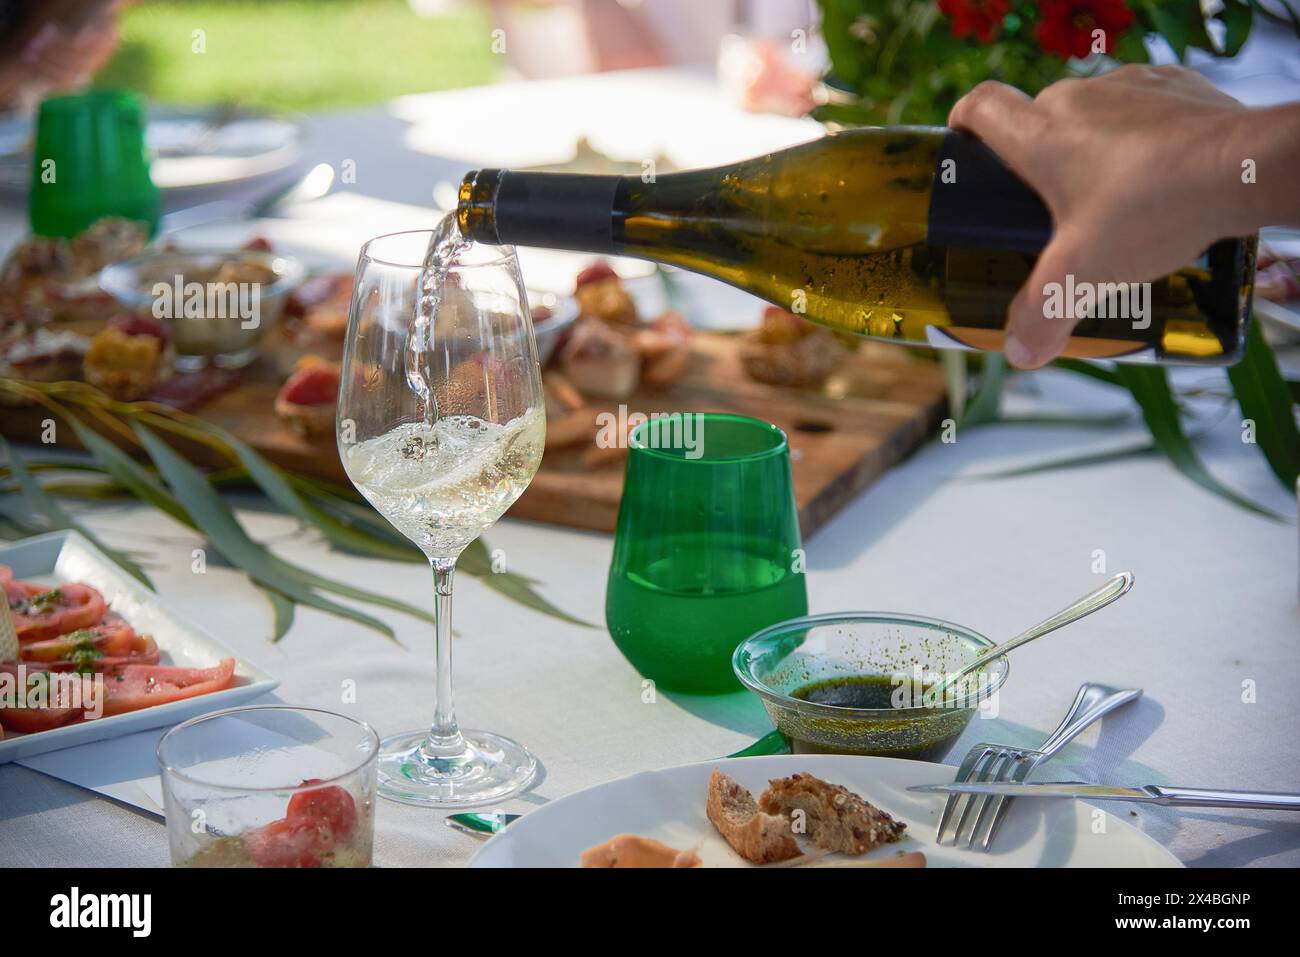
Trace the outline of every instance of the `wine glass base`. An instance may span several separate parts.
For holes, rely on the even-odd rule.
[[[488,732],[462,729],[466,749],[457,755],[430,759],[421,750],[428,736],[428,730],[406,732],[383,739],[378,757],[378,792],[387,799],[411,805],[442,808],[463,808],[495,803],[521,791],[533,781],[537,767],[536,759],[526,748],[511,739]]]

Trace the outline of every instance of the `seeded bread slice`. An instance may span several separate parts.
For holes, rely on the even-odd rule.
[[[790,822],[782,817],[762,813],[750,792],[731,778],[715,768],[709,780],[706,809],[708,819],[733,848],[744,858],[755,864],[764,864],[787,860],[801,855],[801,851],[791,835]]]
[[[790,819],[796,833],[802,822],[810,839],[820,848],[858,856],[883,844],[900,840],[906,826],[844,787],[824,781],[808,774],[797,773],[787,778],[771,780],[759,800],[760,810],[770,815],[781,815]]]

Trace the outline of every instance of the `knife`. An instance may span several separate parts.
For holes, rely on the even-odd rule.
[[[1222,790],[1151,785],[1128,787],[1072,782],[1017,783],[969,782],[910,786],[909,791],[930,793],[991,795],[1030,798],[1072,798],[1099,801],[1124,801],[1176,807],[1212,807],[1245,808],[1300,811],[1300,793]]]

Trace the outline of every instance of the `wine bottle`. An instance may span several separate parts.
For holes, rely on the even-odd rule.
[[[476,242],[536,246],[638,257],[712,276],[839,331],[910,344],[1000,350],[1008,306],[1052,232],[1051,216],[1039,197],[974,136],[941,128],[894,127],[847,130],[736,165],[653,176],[611,176],[484,169],[468,173],[460,185],[457,219],[461,234]],[[1072,279],[1049,291],[1048,315],[1079,320],[1064,354],[1074,357],[1223,365],[1240,357],[1253,288],[1256,237],[1216,241],[1195,263],[1153,282],[1091,286]]]

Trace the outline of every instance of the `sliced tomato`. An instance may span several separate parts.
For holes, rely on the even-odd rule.
[[[8,695],[0,696],[0,724],[11,731],[22,733],[33,733],[58,727],[79,719],[83,714],[83,707],[57,707],[58,701],[49,701],[41,707],[20,707],[7,705]],[[35,671],[15,663],[0,664],[0,672],[9,675],[16,681],[20,679],[26,680]],[[83,702],[92,703],[93,688],[84,686],[81,690]],[[30,684],[18,700],[30,701]]]
[[[80,583],[67,583],[52,589],[47,586],[14,580],[6,587],[13,621],[20,643],[51,639],[67,633],[94,626],[102,620],[107,610],[107,605],[101,594],[90,586]],[[15,602],[14,591],[20,588],[22,593]]]
[[[115,676],[124,667],[130,665],[157,665],[160,660],[160,653],[156,642],[151,636],[134,634],[125,653],[120,655],[106,655],[87,662],[92,673],[97,672]],[[63,672],[78,670],[79,662],[75,659],[44,663],[29,662],[34,666],[47,668],[52,671]]]
[[[357,814],[354,799],[343,787],[328,786],[309,791],[296,793],[290,800],[286,815],[287,819],[313,821],[329,831],[334,839],[344,839],[351,834],[356,824]],[[317,783],[316,780],[307,780],[302,785]]]
[[[236,659],[228,658],[213,667],[204,669],[151,665],[126,665],[105,678],[106,700],[104,706],[104,716],[119,714],[207,694],[227,688],[233,680]]]
[[[0,724],[11,731],[26,734],[49,730],[71,722],[83,715],[82,709],[73,708],[69,709],[49,708],[36,709],[28,708],[10,708],[0,705]]]
[[[332,363],[315,362],[297,369],[286,381],[277,396],[286,402],[298,405],[316,405],[333,404],[337,401],[340,384],[340,369]]]
[[[102,657],[126,656],[130,653],[136,636],[134,630],[116,613],[108,612],[102,621],[94,626],[48,639],[27,642],[20,647],[20,659],[27,661],[56,662],[72,654],[79,645],[90,642]]]
[[[328,830],[313,819],[289,817],[273,821],[245,836],[246,847],[250,855],[259,866],[270,868],[308,868],[320,866],[322,857],[330,848],[333,841]]]

